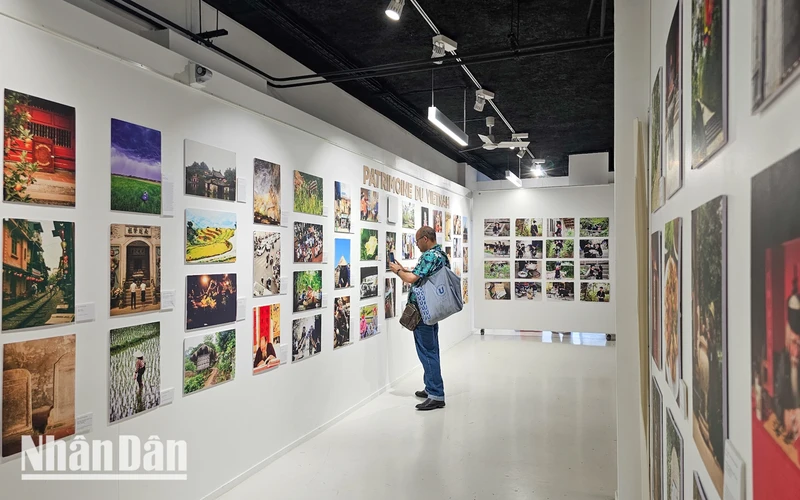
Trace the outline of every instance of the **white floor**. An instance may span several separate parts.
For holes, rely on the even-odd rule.
[[[222,497],[226,500],[273,498],[300,500],[368,500],[451,499],[602,500],[613,499],[616,487],[615,348],[542,342],[542,337],[472,336],[442,355],[447,408],[428,412],[416,412],[413,391],[421,388],[421,372],[416,372],[400,381],[396,387],[359,409],[329,429],[281,457]]]

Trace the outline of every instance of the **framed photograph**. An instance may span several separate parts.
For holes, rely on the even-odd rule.
[[[550,301],[574,301],[574,282],[547,282],[546,289],[547,299]]]
[[[396,281],[394,277],[385,277],[384,302],[385,319],[390,319],[395,317],[397,313],[396,310]]]
[[[55,441],[75,435],[75,391],[76,334],[60,336],[5,344],[3,351],[3,380],[2,403],[3,408],[2,435],[2,457],[8,457],[22,452],[21,436],[30,436],[37,444],[40,437],[51,436]],[[126,380],[132,380],[133,366],[126,373]]]
[[[428,207],[421,207],[421,226],[425,226],[432,227],[429,211]]]
[[[322,270],[309,270],[305,271],[294,271],[294,286],[295,284],[293,307],[293,312],[300,312],[320,308],[322,307]]]
[[[4,140],[4,201],[40,205],[75,206],[76,138],[75,108],[62,104],[12,90],[4,89]]]
[[[662,187],[663,175],[663,154],[662,150],[663,142],[662,127],[663,117],[662,94],[663,96],[662,69],[663,68],[659,67],[653,86],[650,99],[650,139],[649,143],[650,153],[650,163],[649,167],[650,183],[650,209],[651,213],[655,213],[664,203]]]
[[[389,265],[391,262],[390,256],[393,254],[396,260],[400,260],[400,255],[396,251],[397,234],[394,232],[386,231],[385,250],[385,254],[384,258],[385,264],[385,268],[388,272],[390,270]]]
[[[517,260],[515,263],[515,269],[514,271],[516,279],[523,279],[528,280],[532,279],[537,280],[542,278],[542,274],[543,268],[542,261],[532,260]]]
[[[459,215],[454,215],[453,218],[453,227],[454,235],[457,236],[461,236],[462,234],[462,217]]]
[[[650,305],[649,309],[650,317],[650,337],[651,355],[656,366],[660,371],[662,368],[662,301],[661,296],[662,286],[662,235],[661,231],[656,231],[651,235],[650,250]]]
[[[681,23],[682,0],[678,0],[670,28],[667,36],[666,53],[665,87],[665,102],[666,106],[665,123],[665,152],[664,157],[665,169],[666,199],[670,198],[683,186],[683,171],[682,112],[682,74]]]
[[[581,239],[579,242],[579,256],[584,259],[609,259],[611,256],[610,252],[609,239]]]
[[[227,201],[236,201],[236,176],[237,170],[235,153],[187,139],[184,142],[185,188],[185,194]]]
[[[378,268],[373,266],[371,267],[362,267],[360,270],[360,299],[374,298],[378,296]]]
[[[666,433],[666,498],[673,499],[683,500],[684,482],[683,483],[684,471],[683,438],[678,428],[671,410],[667,410],[668,419]]]
[[[509,261],[496,261],[486,260],[484,263],[484,279],[510,279],[510,270],[511,266]]]
[[[452,232],[453,228],[452,223],[452,216],[450,212],[445,212],[445,242],[449,242],[452,241]]]
[[[402,245],[401,252],[403,260],[413,260],[415,257],[416,242],[415,238],[415,234],[411,233],[402,233]]]
[[[294,172],[294,211],[298,213],[302,213],[319,216],[323,216],[324,190],[324,183],[322,178],[296,170]]]
[[[515,247],[515,255],[517,259],[542,259],[544,256],[544,241],[528,240],[516,240]]]
[[[765,0],[753,0],[752,32],[753,38],[752,81],[753,113],[763,110],[797,79],[800,72],[800,13],[800,6],[791,0],[772,2]]]
[[[510,237],[510,219],[506,218],[500,218],[498,219],[484,219],[484,236],[493,237]]]
[[[254,231],[253,236],[253,297],[262,297],[276,295],[281,293],[281,233],[275,232]]]
[[[415,204],[412,202],[406,202],[404,201],[402,205],[402,227],[405,229],[415,229],[416,216],[415,209]]]
[[[324,255],[324,242],[323,225],[319,224],[300,222],[294,222],[294,263],[322,263]]]
[[[575,279],[574,267],[575,267],[574,261],[546,261],[546,279],[551,280],[558,280]]]
[[[548,259],[569,259],[574,258],[575,254],[574,243],[574,239],[554,239],[546,241],[546,250]]]
[[[160,310],[161,280],[161,226],[145,226],[118,224],[110,224],[110,315],[115,316]]]
[[[322,314],[315,315],[302,318],[294,319],[292,323],[292,362],[295,362],[310,358],[320,353],[322,348],[322,342],[321,338],[322,332]]]
[[[115,119],[111,119],[111,211],[118,211],[151,214],[161,214],[161,132],[156,130]]]
[[[374,261],[378,259],[378,251],[379,247],[378,238],[378,230],[374,229],[362,229],[360,236],[360,261]]]
[[[453,254],[454,258],[458,259],[462,258],[463,252],[462,246],[461,243],[460,238],[453,238],[453,245],[452,243],[453,250]]]
[[[334,210],[334,232],[350,233],[352,229],[351,222],[351,198],[352,194],[351,185],[337,181],[334,184],[335,195]]]
[[[279,226],[281,223],[281,180],[280,165],[256,158],[254,159],[253,184],[253,207],[254,223]]]
[[[108,387],[109,391],[109,423],[118,422],[159,406],[160,401],[160,322],[149,323],[110,330],[110,358]]]
[[[727,113],[727,65],[728,61],[727,46],[727,0],[718,0],[707,4],[704,0],[691,0],[691,31],[691,108],[692,168],[697,168],[701,166],[727,143],[728,118]],[[800,43],[800,22],[797,22],[798,30],[797,42]],[[800,51],[795,48],[798,63],[800,63]],[[796,7],[796,14],[800,14],[800,7]]]
[[[360,339],[363,340],[374,336],[379,333],[378,324],[378,304],[371,304],[360,307]]]
[[[350,311],[351,301],[350,295],[334,298],[334,350],[347,345],[351,344],[351,315]]]
[[[484,284],[485,300],[511,300],[510,282],[501,282],[489,281]]]
[[[468,277],[467,279],[466,277],[461,280],[462,284],[462,299],[464,304],[467,304],[469,301],[469,290]],[[404,283],[404,287],[405,289],[405,285]]]
[[[666,378],[675,398],[679,399],[679,386],[682,379],[682,336],[681,317],[682,313],[681,296],[681,278],[682,218],[676,218],[666,224],[664,234],[664,324],[664,338]]]
[[[599,218],[580,218],[580,237],[599,238],[605,238],[609,236],[609,217],[601,217]]]
[[[468,247],[465,246],[463,249],[463,271],[466,275],[469,271],[469,256]]]
[[[335,258],[336,266],[334,269],[334,289],[342,289],[351,287],[351,239],[335,238]]]
[[[609,283],[603,282],[593,282],[589,283],[581,283],[581,296],[580,300],[583,302],[610,302],[611,296],[611,288]]]
[[[237,218],[235,212],[224,212],[191,208],[187,208],[185,212],[186,226],[185,251],[185,263],[231,263],[236,262],[236,240]]]
[[[515,289],[515,300],[527,300],[539,302],[542,301],[542,284],[539,282],[523,282],[517,281],[514,283]]]
[[[547,226],[547,238],[571,238],[576,236],[575,231],[575,218],[550,218],[546,220]]]
[[[3,271],[2,332],[28,328],[75,323],[75,224],[71,222],[19,219],[3,219]]]
[[[707,500],[707,497],[701,481],[698,473],[695,471],[693,474],[693,500]]]
[[[484,258],[510,258],[510,240],[484,240]]]
[[[517,218],[515,221],[515,237],[531,237],[535,238],[542,237],[543,227],[543,218]]]
[[[378,191],[369,190],[365,188],[361,188],[360,199],[360,220],[368,222],[379,222],[379,201],[380,195]]]
[[[237,307],[237,274],[204,274],[187,276],[186,319],[186,329],[191,330],[235,322]]]
[[[650,478],[651,496],[650,500],[663,500],[663,438],[664,430],[663,413],[664,415],[662,394],[655,376],[654,375],[651,379],[650,398],[651,396],[650,415],[650,438],[651,442],[650,451]]]
[[[230,329],[212,334],[203,334],[190,337],[184,339],[184,368],[183,391],[184,396],[231,381],[235,378],[236,352],[236,329]]]
[[[437,234],[443,234],[444,228],[444,215],[442,211],[438,210],[433,210],[433,224],[434,222],[433,228]]]
[[[609,281],[610,277],[610,265],[608,260],[580,260],[580,273],[579,278],[582,280],[592,280]]]
[[[468,234],[469,236],[469,230],[468,217],[464,215],[463,220],[463,226],[462,231],[463,241],[466,245],[469,241]]]
[[[253,374],[261,373],[280,366],[281,317],[280,313],[281,309],[280,304],[271,304],[253,308],[253,333],[252,356],[252,366]]]

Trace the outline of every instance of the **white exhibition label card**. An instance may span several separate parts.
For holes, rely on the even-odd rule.
[[[745,464],[741,457],[730,440],[726,440],[725,444],[724,463],[724,500],[741,500],[745,498]]]
[[[288,294],[289,286],[289,278],[287,277],[281,277],[280,280],[280,295],[284,295]]]
[[[322,293],[322,308],[327,308],[328,306],[328,302],[329,302],[327,293]]]
[[[161,310],[170,310],[174,309],[175,305],[176,291],[174,290],[162,290],[161,299]]]
[[[76,304],[75,308],[76,314],[76,323],[91,322],[96,320],[95,312],[95,302],[90,302],[92,303]]]
[[[247,203],[247,180],[240,177],[236,179],[237,184],[236,189],[236,201],[240,203]]]
[[[323,206],[322,216],[327,217],[329,216],[329,206]]]
[[[329,255],[327,251],[323,251],[323,264],[326,264],[328,261],[328,257]]]
[[[168,405],[173,403],[174,399],[174,388],[169,388],[161,391],[160,395],[161,397],[160,406]]]
[[[75,426],[75,435],[83,435],[91,432],[93,425],[93,413],[88,413],[86,414],[77,416]]]
[[[246,311],[245,310],[247,306],[246,298],[238,298],[237,301],[237,310],[236,321],[245,321],[245,315]]]
[[[280,364],[286,364],[290,358],[290,345],[288,344],[281,344],[280,347],[280,354],[279,358],[280,360]]]
[[[174,195],[175,185],[170,175],[162,172],[162,181],[161,185],[162,199],[162,208],[161,212],[163,217],[174,217]]]

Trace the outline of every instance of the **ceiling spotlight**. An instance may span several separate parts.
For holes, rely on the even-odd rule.
[[[457,42],[441,34],[433,37],[432,41],[433,45],[432,55],[431,58],[436,59],[445,57],[447,52],[451,53],[456,51],[458,46]],[[435,61],[434,64],[441,64],[441,61]]]
[[[526,150],[522,148],[521,147],[519,151],[517,154],[518,158],[523,159],[526,153]]]
[[[495,94],[485,89],[477,89],[476,92],[476,101],[474,107],[475,111],[482,112],[487,101],[494,100]]]
[[[543,177],[546,175],[540,164],[535,164],[532,170],[534,177]]]
[[[399,20],[401,16],[405,1],[406,0],[391,0],[385,11],[386,15],[391,19],[395,21]]]

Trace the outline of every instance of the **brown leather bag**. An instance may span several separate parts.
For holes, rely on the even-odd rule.
[[[415,304],[409,302],[406,306],[400,319],[400,324],[405,328],[413,332],[422,320],[419,310]]]

